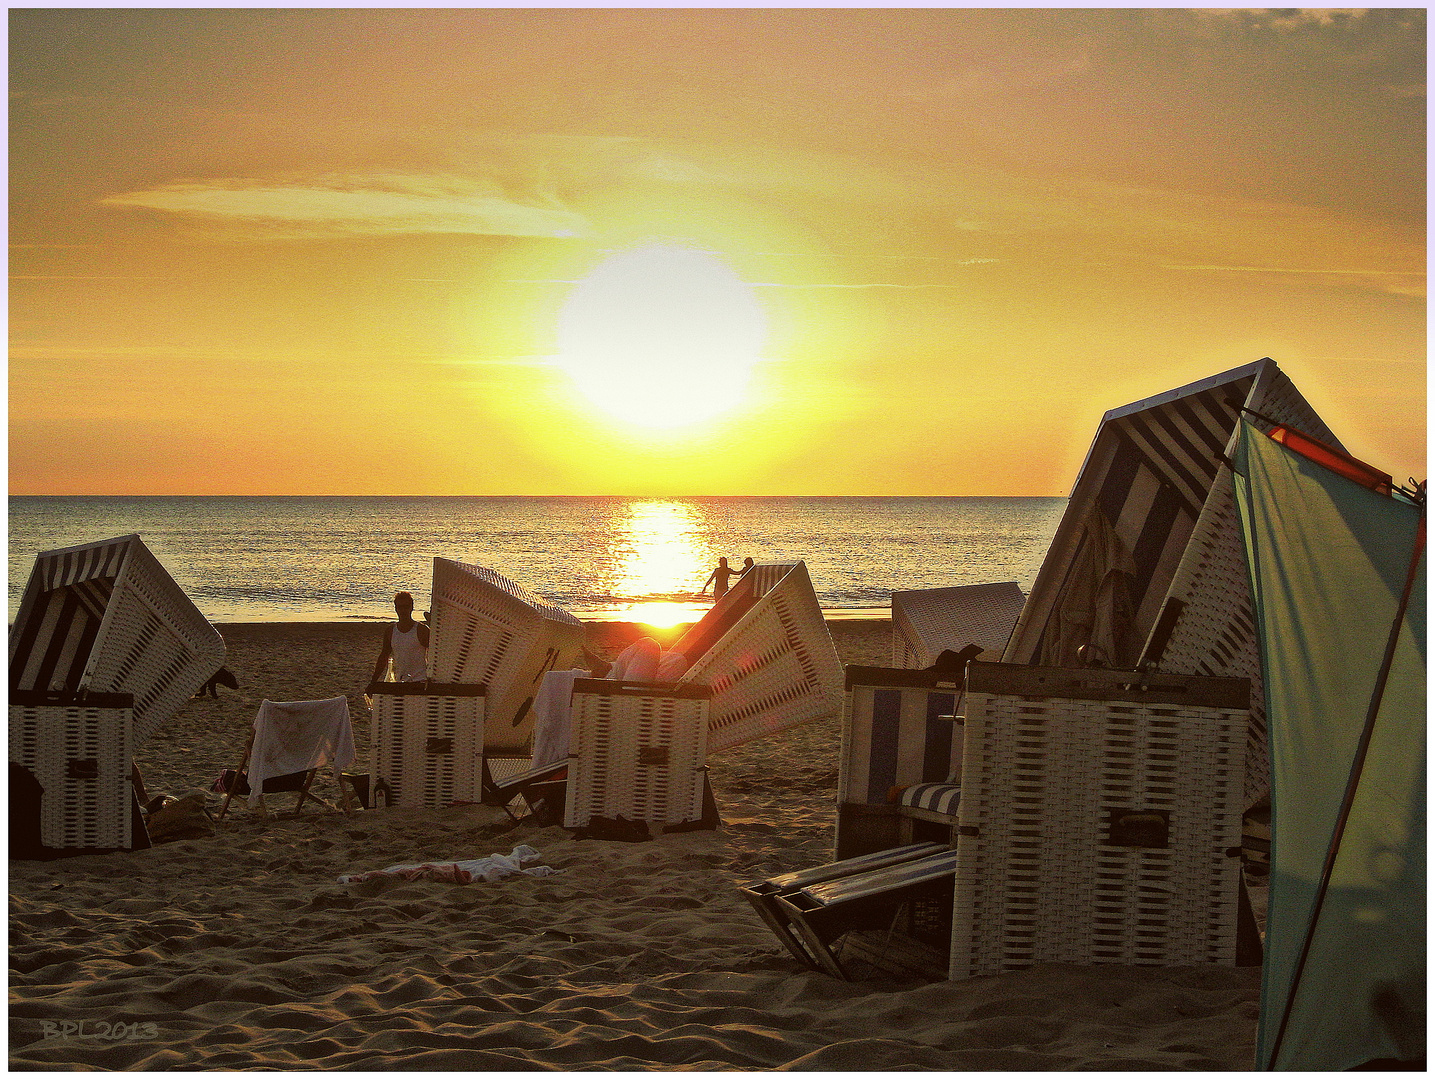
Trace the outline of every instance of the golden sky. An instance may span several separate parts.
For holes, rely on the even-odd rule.
[[[1425,11],[1282,12],[1157,9],[573,9],[11,9],[10,485],[13,494],[1065,495],[1104,410],[1271,355],[1354,453],[1403,478],[1425,476]]]

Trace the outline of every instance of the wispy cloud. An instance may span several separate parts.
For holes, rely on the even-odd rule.
[[[1302,277],[1347,278],[1366,283],[1368,286],[1393,295],[1423,298],[1426,294],[1425,272],[1418,270],[1388,270],[1305,268],[1241,265],[1207,264],[1164,264],[1161,269],[1177,271],[1267,275],[1282,277],[1296,276]]]
[[[1423,271],[1389,271],[1357,269],[1353,270],[1341,269],[1297,268],[1203,264],[1169,264],[1161,268],[1172,270],[1218,271],[1288,274],[1302,274],[1370,277],[1424,277]]]
[[[749,287],[758,288],[806,289],[882,289],[905,290],[940,289],[954,289],[968,287],[957,283],[926,283],[908,284],[875,282],[869,283],[793,283],[771,282],[752,282]]]
[[[574,237],[588,231],[585,220],[549,196],[535,195],[531,201],[520,201],[474,179],[450,175],[415,175],[380,173],[277,179],[241,179],[175,182],[146,190],[113,195],[100,201],[107,206],[148,208],[215,225],[230,225],[228,235],[267,239],[291,239],[428,234],[462,234],[553,237]]]

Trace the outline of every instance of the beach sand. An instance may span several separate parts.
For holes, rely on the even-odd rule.
[[[211,836],[163,844],[145,851],[42,862],[10,861],[11,925],[10,1064],[19,1069],[268,1069],[949,1070],[1243,1070],[1252,1062],[1260,973],[1256,968],[1047,966],[960,982],[842,981],[805,969],[789,956],[736,890],[741,884],[830,861],[841,723],[832,719],[749,744],[711,759],[711,778],[725,825],[718,831],[661,835],[647,844],[574,839],[566,829],[514,823],[491,807],[368,811],[349,817],[308,809],[299,819],[264,819],[238,804]],[[377,624],[235,624],[222,627],[241,690],[190,703],[136,755],[151,795],[207,787],[223,768],[236,766],[259,701],[349,696],[362,765],[367,750],[368,716],[361,695],[383,632]],[[400,863],[504,854],[527,843],[560,874],[463,885],[385,880],[342,886],[337,877]],[[891,627],[883,619],[830,622],[844,663],[889,664]],[[638,631],[625,624],[589,624],[594,651],[611,656]],[[338,794],[327,775],[315,789],[332,803]],[[271,796],[271,809],[287,809],[293,796]]]

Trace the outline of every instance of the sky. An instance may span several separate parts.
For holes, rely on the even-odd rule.
[[[1423,10],[965,9],[10,9],[9,473],[11,494],[824,495],[1066,495],[1104,411],[1269,355],[1352,452],[1401,479],[1425,476],[1425,15]]]

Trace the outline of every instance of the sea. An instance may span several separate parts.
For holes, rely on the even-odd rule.
[[[341,621],[391,619],[393,593],[411,591],[419,611],[427,607],[434,556],[491,568],[583,619],[635,619],[663,626],[696,618],[711,604],[711,589],[701,590],[720,556],[739,567],[746,556],[760,563],[804,561],[827,617],[886,616],[892,592],[1008,580],[1029,590],[1067,501],[1062,498],[921,497],[868,498],[384,497],[9,497],[9,613],[13,622],[36,553],[136,533],[212,622]]]

